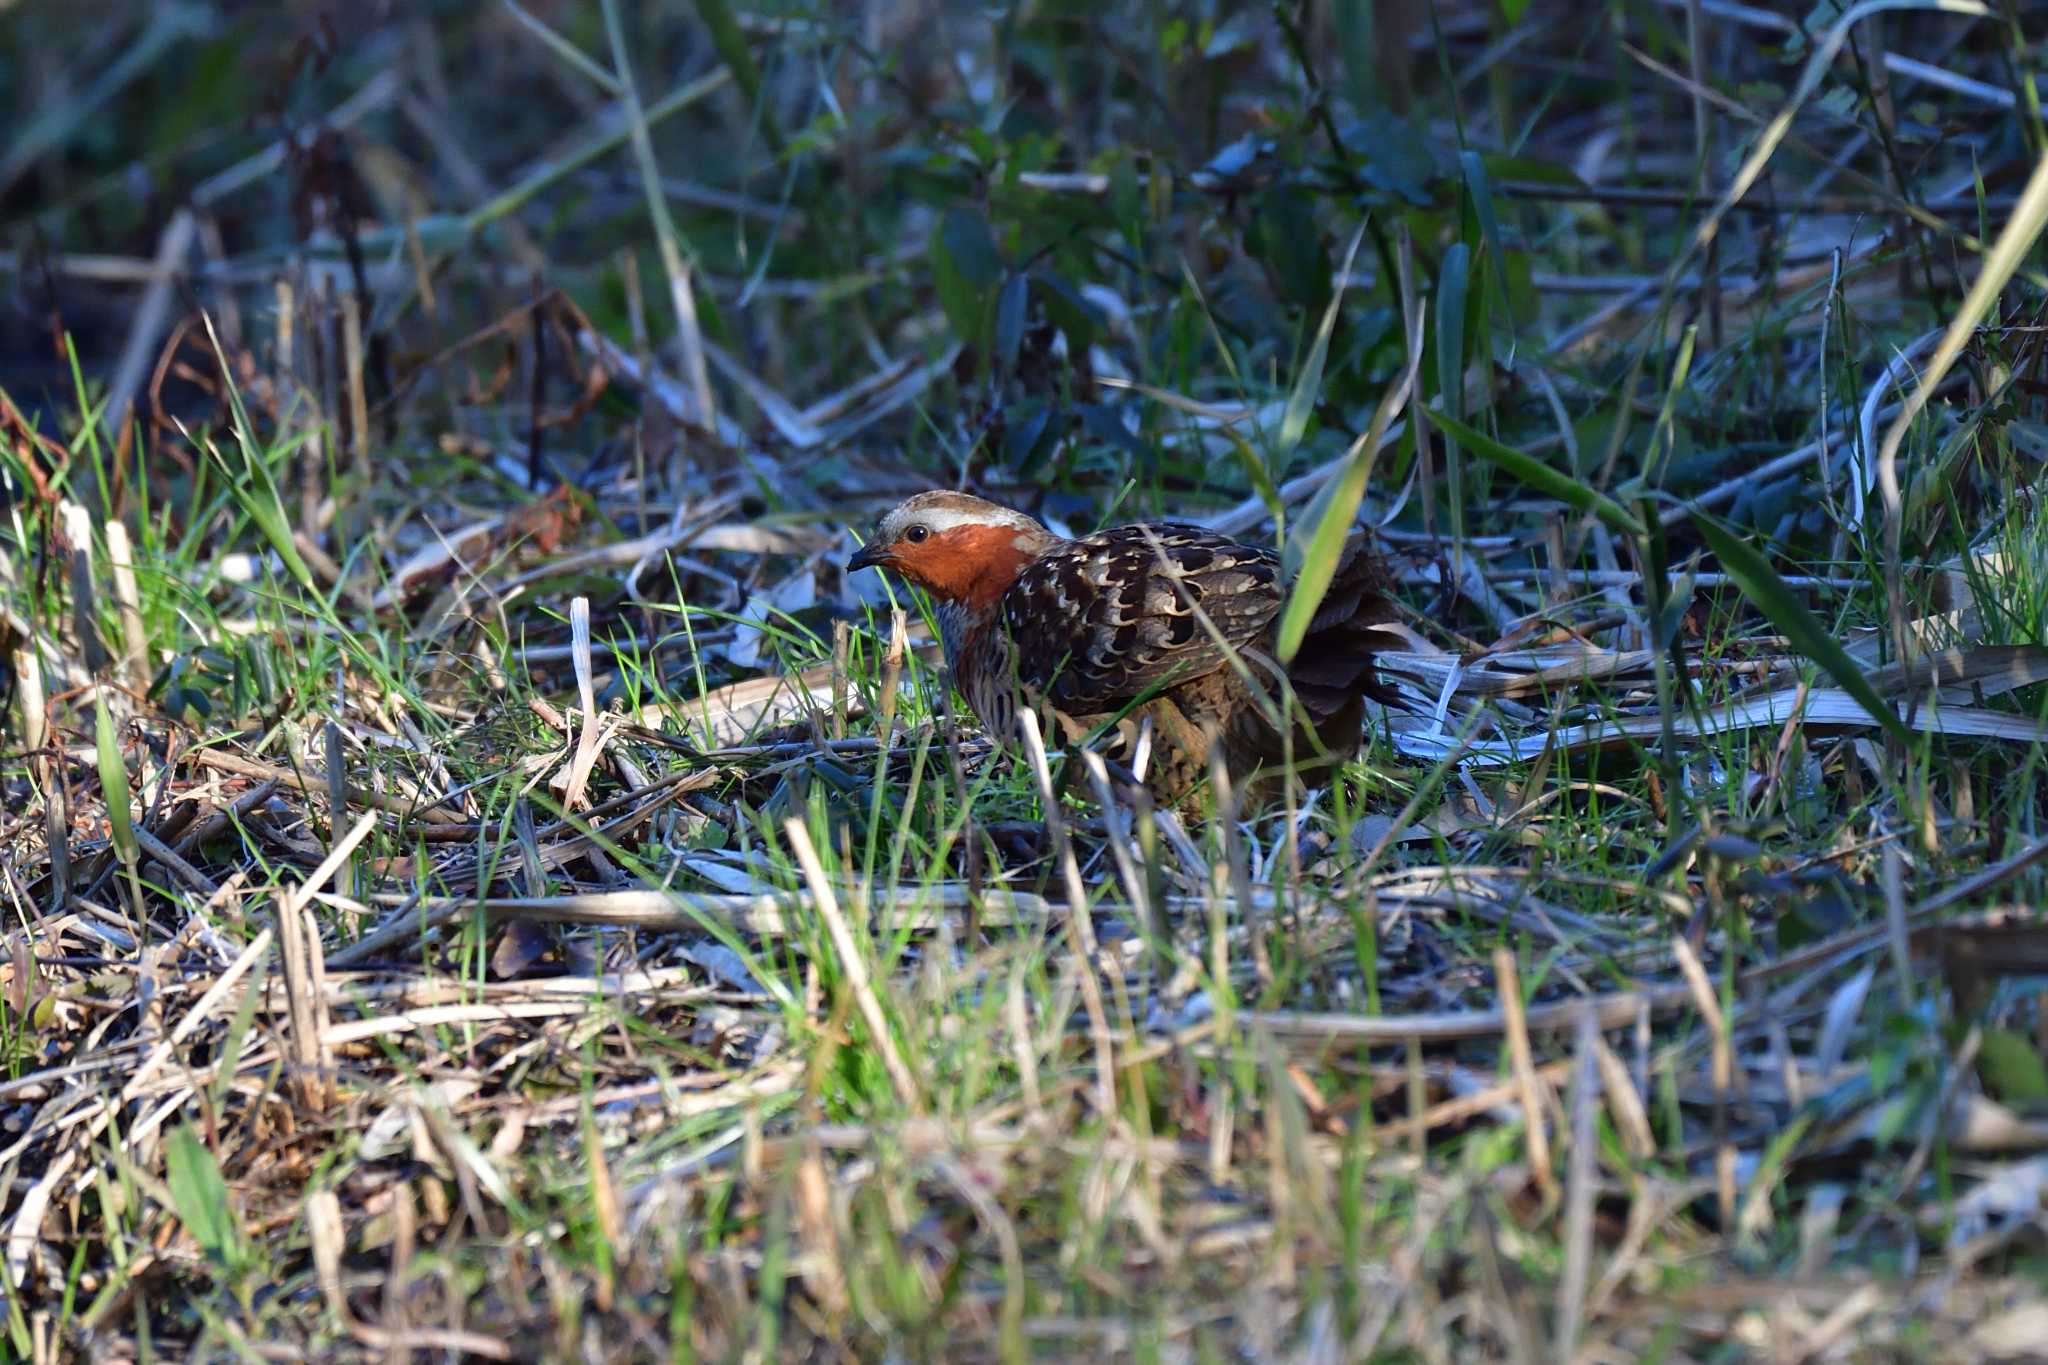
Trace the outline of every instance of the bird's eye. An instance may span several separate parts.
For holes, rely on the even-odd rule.
[[[914,524],[904,531],[904,539],[912,543],[920,543],[926,540],[930,533],[929,528],[922,524]]]

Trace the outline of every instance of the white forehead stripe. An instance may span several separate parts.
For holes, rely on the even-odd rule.
[[[942,533],[966,526],[1007,526],[1021,531],[1035,529],[1035,523],[1025,515],[995,504],[935,499],[930,502],[905,504],[890,513],[881,529],[883,538],[890,541],[899,538],[913,525],[923,525],[934,533]]]
[[[906,513],[905,524],[922,523],[934,532],[943,532],[970,525],[1017,525],[1021,522],[1017,516],[1002,509],[993,508],[969,510],[955,507],[933,507],[920,512]]]

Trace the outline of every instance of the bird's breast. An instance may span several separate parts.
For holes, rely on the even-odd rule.
[[[1004,744],[1014,737],[1015,649],[997,613],[976,613],[958,604],[946,604],[937,613],[942,647],[954,682],[992,739]]]

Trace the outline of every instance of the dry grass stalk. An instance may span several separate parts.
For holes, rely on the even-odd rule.
[[[397,943],[480,910],[489,916],[656,931],[689,931],[715,924],[767,939],[802,933],[806,926],[802,916],[816,907],[809,892],[709,893],[630,890],[547,897],[482,897],[378,896],[376,901],[396,906],[394,917],[335,955],[336,965],[354,965]],[[980,892],[959,883],[908,890],[898,898],[870,904],[874,917],[893,930],[936,931],[950,918],[973,912],[986,928],[1043,924],[1053,911],[1047,899],[1028,892]]]
[[[850,623],[842,620],[833,623],[832,650],[832,687],[830,737],[835,740],[845,740],[847,732],[847,684],[851,636]]]
[[[1713,1090],[1716,1191],[1723,1228],[1733,1229],[1736,1212],[1736,1151],[1730,1139],[1729,1109],[1735,1072],[1734,1050],[1729,1025],[1698,956],[1689,942],[1681,935],[1673,939],[1673,953],[1695,1006],[1708,1028],[1712,1041],[1711,1082]]]
[[[344,823],[348,817],[348,794],[345,744],[340,725],[331,719],[321,727],[327,780],[328,830],[330,850],[344,837]],[[355,887],[345,864],[338,872],[335,879],[335,891],[342,896],[352,896]]]
[[[342,1280],[342,1258],[346,1250],[346,1234],[340,1200],[332,1189],[320,1188],[306,1194],[305,1218],[317,1279],[329,1311],[350,1335],[364,1346],[402,1359],[416,1352],[440,1351],[494,1360],[514,1360],[514,1347],[497,1337],[459,1328],[418,1327],[393,1330],[362,1323],[352,1312]],[[396,1266],[390,1284],[403,1284],[403,1263]],[[410,1209],[409,1199],[401,1206]]]
[[[152,674],[147,633],[141,615],[140,595],[135,574],[134,553],[126,525],[118,519],[109,519],[105,524],[108,557],[117,607],[121,620],[124,649],[123,654],[127,684],[138,694],[148,690]]]
[[[1502,1115],[1519,1109],[1522,1083],[1515,1077],[1431,1104],[1427,1103],[1432,1077],[1418,1046],[1406,1054],[1402,1077],[1410,1110],[1404,1117],[1374,1124],[1377,1137],[1390,1142],[1407,1139],[1415,1153],[1426,1153],[1429,1135],[1438,1129],[1454,1127],[1486,1115]],[[1571,1062],[1562,1060],[1536,1065],[1533,1075],[1542,1087],[1555,1087],[1569,1079]]]
[[[210,898],[218,894],[219,888],[214,882],[171,847],[165,844],[145,826],[136,825],[135,834],[140,849],[145,858],[157,862],[184,884],[202,896]]]
[[[249,759],[218,749],[193,750],[188,756],[193,763],[220,771],[258,779],[312,794],[325,795],[328,783],[326,774],[310,770],[297,771]],[[460,817],[435,806],[354,786],[345,788],[347,804],[370,807],[393,815],[411,818],[428,825],[460,823]]]
[[[590,629],[590,607],[588,599],[578,596],[571,603],[572,657],[580,706],[580,725],[571,763],[554,778],[563,807],[568,810],[579,810],[586,804],[586,788],[601,747],[601,722],[596,704]]]
[[[1596,1118],[1604,1077],[1597,1058],[1601,1040],[1592,1011],[1583,1009],[1576,1033],[1568,1106],[1567,1176],[1565,1193],[1564,1268],[1558,1285],[1555,1318],[1555,1357],[1566,1362],[1575,1361],[1585,1325],[1585,1301],[1591,1274],[1598,1132]]]
[[[1077,974],[1088,1018],[1094,1050],[1098,1110],[1105,1121],[1115,1113],[1115,1049],[1097,975],[1098,949],[1087,907],[1088,899],[1062,814],[1035,711],[1020,707],[1017,722],[1059,868],[1065,880],[1069,910],[1067,922],[1075,953]]]
[[[1600,1073],[1600,1084],[1610,1115],[1624,1147],[1633,1158],[1646,1159],[1655,1155],[1657,1144],[1641,1095],[1627,1066],[1600,1036],[1596,1028],[1593,1039],[1595,1057]]]
[[[335,1072],[330,1033],[325,958],[318,925],[309,911],[316,894],[343,869],[354,851],[377,826],[375,813],[366,813],[335,844],[324,861],[305,882],[277,896],[276,925],[287,1008],[287,1052],[296,1068],[291,1081],[300,1103],[317,1115],[326,1111],[335,1100]]]
[[[313,960],[318,941],[317,929],[310,925],[305,910],[293,904],[293,898],[287,892],[278,896],[275,925],[287,1001],[286,1051],[291,1063],[290,1084],[297,1104],[317,1115],[325,1111],[331,1100],[331,1081],[324,1065],[323,1031],[319,1017],[320,997]]]
[[[53,915],[61,913],[69,902],[72,878],[70,855],[68,803],[57,762],[46,752],[50,738],[48,711],[40,657],[33,643],[15,650],[14,661],[20,734],[24,751],[34,755],[31,766],[45,805],[45,841],[50,863],[48,910]]]
[[[1284,1037],[1392,1044],[1413,1038],[1427,1043],[1504,1037],[1511,1027],[1506,1006],[1493,1010],[1468,1010],[1383,1017],[1303,1011],[1242,1011],[1238,1017],[1246,1024]],[[1562,1033],[1575,1028],[1581,1003],[1593,1009],[1602,1029],[1632,1024],[1643,1008],[1667,1014],[1682,1007],[1691,997],[1683,984],[1655,988],[1645,993],[1629,992],[1523,1008],[1519,1010],[1520,1026],[1530,1034]]]
[[[821,1145],[814,1143],[796,1165],[792,1193],[794,1216],[804,1254],[802,1275],[807,1288],[825,1313],[835,1318],[847,1311],[849,1304],[846,1280],[842,1269],[843,1245],[833,1207],[833,1197]]]
[[[86,670],[95,677],[102,676],[108,661],[108,655],[98,629],[97,585],[93,565],[94,540],[93,519],[84,507],[67,499],[59,505],[59,513],[70,549],[69,564],[72,595],[72,627]]]
[[[1546,1205],[1554,1203],[1560,1193],[1552,1169],[1546,1110],[1530,1044],[1516,962],[1513,953],[1502,947],[1494,951],[1495,980],[1504,1020],[1504,1030],[1524,1123],[1530,1174],[1542,1192]],[[1579,1017],[1591,1018],[1590,1011],[1582,1003]]]
[[[982,19],[950,17],[930,71],[917,15],[877,11],[863,32],[735,10],[713,69],[643,107],[628,78],[673,19],[606,8],[608,65],[518,7],[488,63],[438,63],[439,20],[405,28],[425,79],[395,75],[376,23],[318,53],[356,97],[204,184],[156,248],[197,219],[195,264],[60,249],[0,255],[70,323],[112,302],[130,353],[177,289],[220,320],[217,365],[164,348],[156,390],[111,384],[112,507],[51,510],[92,490],[88,420],[0,399],[0,645],[11,655],[26,759],[0,753],[0,897],[21,923],[0,967],[0,1171],[16,1353],[290,1355],[950,1354],[1334,1359],[1926,1352],[1978,1356],[2041,1336],[2017,1277],[2037,1171],[1991,1145],[2043,1141],[1991,1055],[2048,1030],[2034,997],[2002,984],[2048,961],[2037,916],[1956,912],[2039,895],[2038,799],[2000,775],[2031,760],[2048,646],[1987,635],[1981,577],[2011,590],[2033,565],[2031,489],[1994,486],[2026,417],[2036,270],[1981,312],[1941,262],[1985,254],[1971,216],[2010,214],[2035,150],[1990,135],[2026,109],[1967,23],[1912,62],[1874,46],[1876,106],[1811,102],[1856,93],[1862,65],[1811,61],[1783,119],[1747,108],[1778,59],[1711,42],[1732,23],[1782,38],[1793,20],[1672,0],[1689,18],[1678,70],[1620,47],[1678,97],[1615,109],[1571,80],[1539,107],[1518,96],[1585,63],[1555,26],[1446,13],[1434,61],[1451,65],[1474,149],[1494,147],[1518,107],[1529,155],[1566,173],[1490,187],[1514,215],[1502,257],[1480,177],[1431,175],[1381,259],[1344,268],[1345,363],[1294,389],[1275,369],[1304,305],[1271,289],[1274,203],[1308,208],[1309,243],[1356,229],[1356,199],[1305,173],[1351,142],[1349,92],[1309,64],[1355,40],[1343,5],[1268,16],[1169,64],[1231,72],[1231,99],[1329,108],[1264,128],[1242,185],[1128,134],[1137,67],[1099,91],[1055,71],[1011,89]],[[1531,483],[1466,479],[1458,545],[1439,543],[1445,475],[1430,411],[1384,433],[1412,476],[1361,505],[1396,559],[1410,648],[1387,658],[1428,718],[1389,717],[1390,750],[1278,821],[1218,782],[1214,847],[1116,801],[1104,766],[1078,756],[1104,818],[1063,810],[1039,734],[1018,763],[904,685],[909,619],[891,611],[877,692],[853,675],[883,614],[833,569],[855,507],[962,473],[1040,491],[1039,453],[1009,448],[1052,375],[1059,491],[1040,508],[1080,529],[1109,504],[1303,536],[1361,393],[1457,330],[1452,244],[1472,261],[1467,367],[1411,377],[1487,433],[1586,490],[1626,497],[1644,420],[1722,464],[1651,479],[1674,564],[1653,584],[1645,544]],[[1834,738],[1869,716],[1689,553],[1703,508],[1830,570],[1780,580],[1829,622],[1880,621],[1930,569],[1939,610],[1847,647],[1869,685],[1935,735],[1932,757]],[[898,169],[959,156],[923,107],[938,84],[1071,114],[1086,171],[1027,171],[953,203]],[[1925,567],[1811,518],[1883,481],[1891,532],[1922,460],[1965,518],[1997,502],[1999,544]],[[1016,356],[981,373],[925,268],[980,223]],[[119,876],[87,722],[118,676],[144,889]],[[164,1161],[181,1121],[204,1133],[251,1269],[204,1247]],[[1698,222],[1699,156],[1724,116],[1763,128],[1732,194]],[[1649,597],[1686,589],[1684,706],[1666,722]],[[1665,822],[1711,806],[1720,864],[1646,876]],[[575,479],[562,498],[528,507],[501,449],[518,429]],[[774,676],[752,676],[727,617],[787,594]],[[178,430],[226,384],[250,421],[195,469]],[[298,485],[288,540],[239,525],[262,464]],[[624,295],[629,346],[540,287],[541,273]],[[15,168],[51,185],[121,186],[99,148]],[[273,172],[317,226],[279,237],[241,196]],[[648,220],[679,331],[664,354],[639,293]],[[112,78],[50,65],[54,115],[72,124]],[[672,158],[693,137],[732,147],[738,179],[710,186]],[[1645,920],[1702,916],[1700,897],[1743,932],[1669,945]],[[1601,268],[1685,237],[1704,251],[1663,278]],[[1930,1062],[1946,1083],[1894,1139],[1883,1124]],[[1057,195],[1088,211],[1050,252],[1026,258]],[[1836,894],[1848,932],[1792,948],[1786,936]],[[1875,1244],[1941,1293],[1866,1281]],[[1658,392],[1702,298],[1701,364]],[[1352,344],[1380,306],[1398,307],[1408,342]],[[574,816],[534,819],[532,784],[558,774]],[[428,161],[358,119],[394,103]],[[1679,768],[1645,780],[1627,757],[1670,738]],[[1106,470],[1132,482],[1086,509],[1061,500]],[[782,829],[804,872],[796,891],[760,845]],[[1253,497],[1202,507],[1244,454]],[[1048,315],[1070,285],[1087,305],[1086,339]],[[1922,900],[1907,902],[1897,812],[1906,812]],[[1145,92],[1172,118],[1207,80]],[[266,572],[295,546],[318,591]],[[596,711],[607,687],[642,707],[630,725]],[[1933,350],[1944,336],[1984,350],[1968,371]],[[760,128],[810,135],[752,162]],[[315,1298],[239,1293],[298,1274]],[[1883,224],[1836,247],[1835,212]],[[503,115],[486,159],[460,133]],[[121,886],[140,894],[127,930],[106,909]],[[1930,544],[1986,529],[1927,517]],[[1868,1104],[1796,1126],[1864,1085]],[[1728,1214],[1734,1162],[1759,1169]],[[1595,1146],[1603,1099],[1620,1165]],[[1913,404],[1889,401],[1935,355]],[[1772,1217],[1799,1227],[1797,1272]]]
[[[916,1079],[903,1058],[870,977],[867,960],[840,909],[835,891],[812,844],[807,826],[793,818],[784,824],[784,835],[809,885],[819,917],[823,920],[839,958],[847,986],[869,1030],[871,1042],[879,1054],[900,1102],[914,1111],[922,1109],[922,1099]]]
[[[1099,753],[1091,749],[1084,749],[1078,754],[1110,829],[1108,848],[1119,879],[1140,920],[1149,930],[1156,928],[1146,882],[1133,858],[1135,843],[1132,830],[1131,811],[1119,800],[1111,787],[1105,762]]]
[[[365,302],[352,290],[345,290],[339,296],[342,337],[342,375],[347,393],[350,438],[350,467],[361,488],[366,491],[373,486],[375,476],[371,460],[362,309]],[[356,530],[366,533],[369,528],[367,508]]]
[[[1274,979],[1273,964],[1258,900],[1253,893],[1248,853],[1238,819],[1239,812],[1235,789],[1224,763],[1220,745],[1212,745],[1208,756],[1211,784],[1215,805],[1215,824],[1222,830],[1224,856],[1228,869],[1230,892],[1245,921],[1256,978],[1262,989],[1270,988]],[[1225,979],[1219,964],[1218,980]]]
[[[1011,1052],[1018,1069],[1020,1087],[1028,1121],[1035,1127],[1044,1128],[1047,1123],[1040,1086],[1037,1050],[1034,1044],[1025,995],[1020,989],[1025,965],[1020,957],[1012,961],[1010,973],[1012,989],[1005,1004],[1006,1022],[1010,1035]]]

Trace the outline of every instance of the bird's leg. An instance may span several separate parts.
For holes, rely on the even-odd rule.
[[[1207,756],[1215,735],[1214,724],[1195,722],[1170,696],[1153,698],[1143,709],[1143,714],[1151,720],[1156,738],[1143,781],[1160,809],[1178,809],[1195,791],[1207,774]]]

